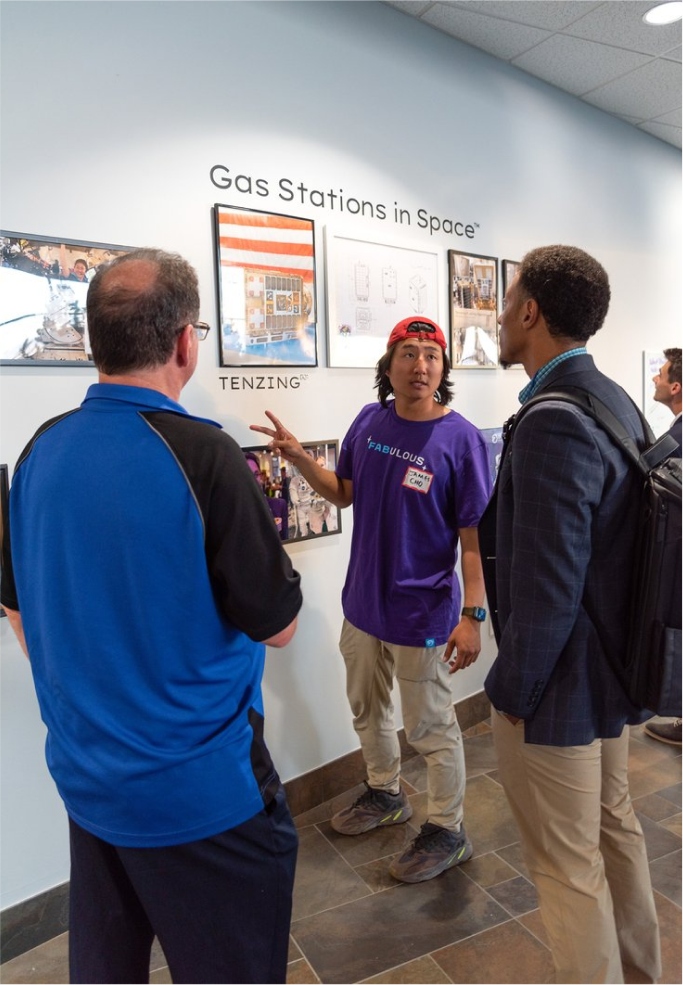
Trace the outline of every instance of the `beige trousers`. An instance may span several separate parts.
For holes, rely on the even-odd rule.
[[[389,644],[361,631],[345,620],[342,628],[340,647],[347,669],[347,693],[353,715],[353,723],[361,744],[370,786],[395,793],[399,791],[400,749],[394,721],[394,709],[391,697],[394,675],[398,681],[407,741],[426,759],[428,790],[428,821],[457,832],[462,824],[465,786],[465,767],[461,732],[454,709],[448,667],[442,659],[446,647],[418,648]]]
[[[661,973],[659,932],[642,829],[634,813],[628,789],[628,727],[618,739],[597,740],[585,746],[564,747],[524,743],[524,722],[513,725],[503,715],[492,709],[492,724],[500,777],[519,828],[526,861],[538,894],[541,915],[550,941],[558,983],[623,983],[623,964],[636,972],[638,982],[655,982]]]

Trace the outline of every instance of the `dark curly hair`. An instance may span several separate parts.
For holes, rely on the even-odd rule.
[[[681,348],[670,348],[664,350],[664,355],[670,364],[668,372],[668,384],[677,383],[681,384],[682,380],[682,352]]]
[[[378,399],[383,407],[387,406],[388,397],[393,393],[393,388],[387,374],[390,369],[393,355],[399,342],[390,347],[377,362],[374,388],[378,390]],[[449,382],[450,362],[447,353],[443,351],[443,370],[440,384],[434,396],[436,401],[444,406],[450,403],[453,398],[453,384]]]
[[[518,269],[518,284],[521,296],[533,299],[537,302],[551,334],[582,342],[586,341],[600,329],[608,311],[611,294],[607,273],[595,259],[578,248],[564,245],[552,245],[531,250],[523,258]]]

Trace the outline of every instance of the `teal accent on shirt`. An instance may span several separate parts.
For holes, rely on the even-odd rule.
[[[524,404],[533,397],[550,372],[558,365],[570,358],[581,355],[587,355],[587,349],[582,346],[562,353],[551,360],[538,370],[530,381],[520,392],[518,396],[520,404]]]

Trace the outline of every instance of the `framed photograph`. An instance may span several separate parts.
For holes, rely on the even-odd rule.
[[[479,429],[485,440],[492,486],[495,484],[501,459],[503,446],[503,430],[501,426],[497,428]]]
[[[2,463],[0,466],[0,584],[2,577],[2,569],[4,565],[2,549],[4,541],[4,535],[7,528],[9,517],[9,477],[8,466]],[[1,604],[0,607],[0,618],[6,617],[6,612]]]
[[[439,323],[439,253],[355,239],[326,233],[328,317],[328,366],[342,368],[373,368],[386,349],[387,339],[397,322],[414,314],[416,318],[423,316]]]
[[[89,284],[100,265],[129,252],[133,248],[92,242],[54,239],[21,233],[0,231],[0,365],[61,366],[92,366],[87,336],[86,297]]]
[[[246,366],[317,366],[315,242],[313,221],[290,216],[216,204],[214,208],[219,324],[220,366]]]
[[[288,543],[314,539],[341,532],[341,510],[314,491],[295,466],[263,445],[242,448],[248,463],[263,492],[282,540]],[[338,457],[338,441],[301,442],[307,453],[322,466],[332,471],[336,469]]]
[[[673,416],[669,408],[660,403],[654,401],[653,397],[654,389],[653,377],[657,375],[663,365],[667,361],[663,351],[643,351],[643,389],[642,410],[655,436],[660,437],[671,427]]]
[[[521,262],[507,259],[503,259],[501,262],[502,274],[502,284],[501,309],[502,311],[502,302],[509,286],[516,275]]]
[[[497,258],[452,251],[448,252],[449,264],[449,291],[451,315],[451,338],[452,364],[454,368],[483,369],[497,367],[499,360],[497,314]]]

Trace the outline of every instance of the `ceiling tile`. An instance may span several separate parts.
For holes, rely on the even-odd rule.
[[[677,63],[660,59],[655,59],[619,79],[611,81],[583,97],[585,101],[609,112],[640,116],[644,119],[648,120],[658,117],[679,107],[681,103],[681,72]]]
[[[552,31],[561,30],[600,5],[600,1],[586,0],[536,0],[475,0],[456,0],[455,6],[479,13]]]
[[[663,54],[662,57],[680,62],[681,62],[681,55],[682,49],[680,45],[668,51]]]
[[[398,9],[411,16],[419,17],[422,12],[432,5],[432,0],[387,0],[388,4]]]
[[[636,125],[645,121],[643,117],[636,117],[621,113],[615,114],[614,113],[615,117],[633,125]]]
[[[642,21],[643,14],[655,5],[654,0],[610,0],[590,12],[566,29],[566,34],[654,55],[663,53],[681,42],[681,21],[670,25],[655,27],[647,25]]]
[[[681,108],[680,108],[669,113],[661,115],[651,122],[661,123],[681,127],[683,124],[683,114]]]
[[[682,147],[682,142],[681,138],[682,132],[681,128],[653,122],[647,122],[639,125],[638,129],[643,130],[671,144],[680,148]]]
[[[526,51],[549,36],[549,32],[501,20],[476,13],[443,3],[437,3],[424,14],[422,21],[468,43],[506,61]]]
[[[556,34],[529,51],[512,60],[512,64],[572,94],[579,95],[590,91],[651,61],[649,56],[577,38]]]

